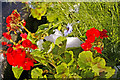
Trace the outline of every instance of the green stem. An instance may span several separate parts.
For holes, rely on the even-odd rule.
[[[45,59],[35,56],[33,57],[36,58],[40,60],[43,60],[49,63],[56,68],[56,65],[52,63],[49,61],[48,61]]]

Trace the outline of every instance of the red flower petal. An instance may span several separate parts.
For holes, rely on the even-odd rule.
[[[27,39],[27,34],[25,33],[23,34],[22,32],[20,35],[22,38]]]
[[[102,39],[108,37],[107,33],[106,35],[107,32],[104,28],[103,31],[99,31],[100,33],[100,38]]]
[[[22,44],[23,47],[31,47],[32,42],[29,40],[27,39],[23,41]]]
[[[6,19],[6,23],[10,23],[12,20],[10,16],[9,15]]]
[[[25,61],[23,66],[22,66],[24,70],[29,70],[32,69],[30,68],[34,66],[34,65],[33,61],[29,58],[25,58]]]
[[[2,34],[4,35],[3,36],[9,40],[11,39],[11,35],[6,32]]]
[[[100,47],[94,47],[95,51],[96,49],[98,53],[102,54],[102,49],[101,51]]]
[[[8,47],[11,47],[13,45],[11,44],[7,44]]]
[[[88,29],[86,33],[87,38],[92,37],[90,36],[94,36],[98,38],[100,35],[99,30],[98,30],[93,27],[93,29],[92,27],[89,31]]]
[[[7,45],[7,42],[2,42],[1,44],[3,45]]]
[[[90,36],[90,38],[89,36],[85,42],[89,43],[93,43],[95,40],[95,36]]]
[[[7,50],[8,53],[12,53],[13,49],[12,47],[9,47]]]
[[[84,51],[87,51],[91,49],[92,45],[91,43],[82,43],[81,46]]]
[[[34,44],[32,44],[31,47],[33,50],[38,48],[37,47],[35,44]]]
[[[10,24],[5,25],[8,27],[11,27]]]

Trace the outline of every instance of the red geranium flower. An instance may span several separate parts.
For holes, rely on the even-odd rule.
[[[23,34],[22,32],[20,35],[22,38],[27,39],[27,34],[25,33]]]
[[[31,47],[33,50],[38,48],[37,47],[35,44],[34,44],[32,44]]]
[[[9,23],[5,26],[10,27],[11,27]]]
[[[11,44],[7,44],[8,47],[11,47],[13,45]]]
[[[98,53],[102,54],[102,49],[101,51],[100,47],[94,47],[95,51],[96,49]]]
[[[91,49],[92,45],[93,44],[89,43],[85,42],[87,43],[82,43],[81,46],[84,51],[87,51]]]
[[[95,40],[95,36],[90,36],[90,38],[89,36],[85,42],[89,43],[93,43]]]
[[[16,55],[17,52],[14,50],[12,52],[8,53],[6,53],[7,57],[7,60],[9,64],[13,66],[17,66],[17,63],[15,59]]]
[[[17,49],[17,52],[15,58],[16,62],[18,66],[19,67],[23,65],[24,65],[25,58],[26,56],[26,52],[19,49],[20,50]],[[18,52],[19,50],[20,52]]]
[[[22,44],[23,47],[31,47],[32,42],[29,40],[27,39],[23,41]]]
[[[3,45],[7,45],[7,42],[2,42],[1,44]]]
[[[98,38],[100,35],[99,30],[98,30],[93,27],[93,29],[92,27],[89,31],[88,29],[86,33],[87,38],[92,37],[90,36],[94,36]]]
[[[9,40],[11,39],[11,35],[6,32],[2,34],[4,35],[3,36]]]
[[[34,65],[33,61],[29,58],[25,58],[25,61],[22,67],[23,67],[24,70],[29,70],[32,69],[30,68],[34,66]]]
[[[10,16],[9,15],[6,19],[6,23],[10,23],[12,20]]]
[[[8,53],[12,53],[13,49],[12,47],[9,47],[7,50]]]
[[[102,39],[108,37],[107,33],[106,35],[107,31],[108,30],[103,29],[103,31],[99,31],[100,33],[100,38]]]

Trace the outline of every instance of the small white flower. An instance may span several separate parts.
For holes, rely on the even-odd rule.
[[[75,8],[73,10],[70,6],[69,8],[70,13],[71,12],[75,12],[78,13],[79,11],[80,4],[79,3],[72,6]]]
[[[80,21],[77,21],[77,23],[80,23]]]
[[[80,4],[76,5],[74,5],[74,9],[75,8],[74,10],[77,14],[79,12],[79,8]]]
[[[66,36],[71,33],[73,29],[72,28],[72,23],[70,24],[68,23],[66,27],[68,29],[64,31],[64,36]]]

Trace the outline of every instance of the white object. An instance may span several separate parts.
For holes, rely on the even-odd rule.
[[[80,47],[81,43],[82,45],[82,41],[79,41],[81,40],[77,37],[67,37],[67,39],[66,48],[75,47]],[[56,39],[61,36],[63,36],[63,35],[59,30],[55,29],[55,33],[50,35],[51,36],[46,36],[44,39],[47,41],[55,42],[53,43],[55,44]]]
[[[55,33],[50,35],[51,36],[47,36],[43,38],[47,41],[50,41],[54,43],[55,44],[56,39],[61,36],[63,36],[63,35],[59,30],[55,29],[55,31],[54,29]]]
[[[75,47],[80,47],[81,43],[82,45],[82,41],[79,41],[81,40],[77,37],[67,37],[67,41],[66,48]]]
[[[44,42],[41,38],[38,42],[37,40],[37,44],[40,50],[43,49],[42,43]]]

